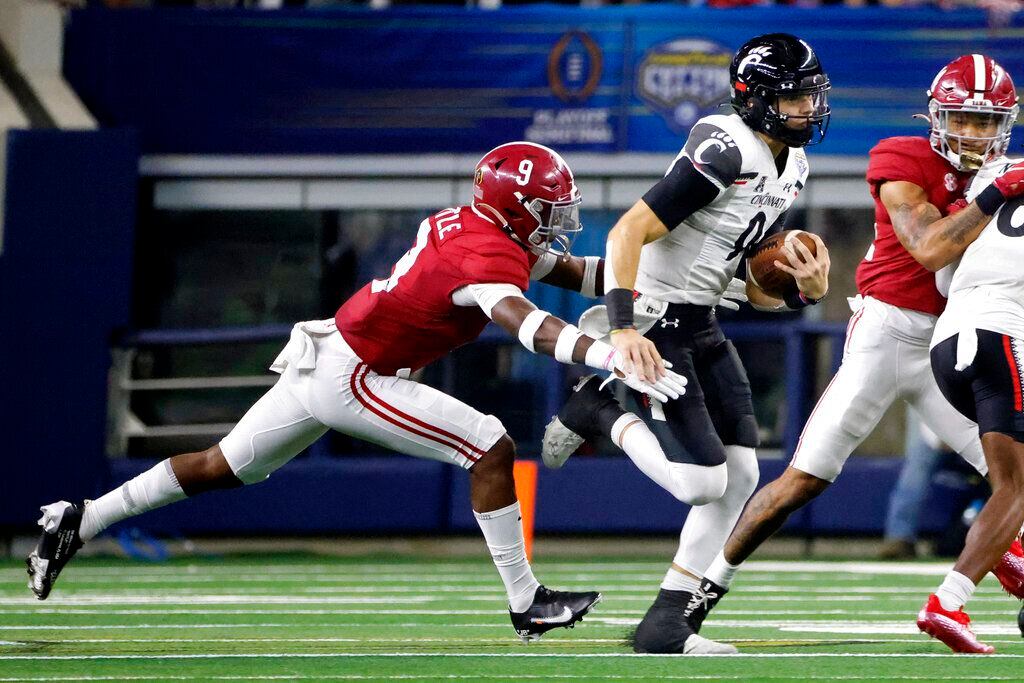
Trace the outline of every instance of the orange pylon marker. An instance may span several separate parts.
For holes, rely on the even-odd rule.
[[[537,462],[530,460],[517,460],[514,465],[514,477],[516,494],[520,504],[526,556],[528,561],[532,561],[536,496],[538,469]]]

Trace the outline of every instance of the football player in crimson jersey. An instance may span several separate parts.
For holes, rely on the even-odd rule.
[[[866,178],[875,201],[875,239],[857,272],[858,296],[850,301],[854,312],[849,324],[842,365],[809,417],[789,468],[752,497],[725,545],[708,570],[709,592],[720,598],[730,586],[739,565],[786,521],[789,515],[820,494],[836,479],[850,454],[872,430],[896,398],[904,399],[939,437],[985,475],[988,471],[975,423],[963,416],[944,398],[930,370],[929,341],[946,300],[937,288],[929,242],[907,238],[899,226],[910,223],[953,234],[965,224],[980,224],[981,214],[974,205],[950,217],[950,205],[963,201],[965,186],[983,162],[1003,155],[1017,111],[1017,97],[1010,76],[993,60],[978,54],[956,58],[939,72],[929,90],[930,136],[885,138],[871,152]],[[1018,541],[993,568],[999,552],[988,566],[1012,595],[1024,598],[1024,561]],[[714,598],[696,609],[704,615],[718,601]]]
[[[456,464],[469,471],[471,504],[508,595],[512,624],[522,640],[536,639],[552,628],[573,626],[601,599],[598,592],[553,592],[538,583],[525,556],[521,519],[513,481],[514,444],[499,420],[437,390],[408,379],[409,374],[477,337],[491,319],[520,340],[527,349],[614,373],[638,391],[668,402],[684,392],[685,379],[668,370],[643,382],[611,345],[598,341],[536,307],[523,296],[532,278],[594,296],[601,295],[603,263],[597,257],[570,257],[569,246],[580,229],[580,195],[569,167],[555,151],[529,143],[508,143],[487,153],[476,167],[472,204],[441,211],[421,222],[414,246],[398,261],[389,277],[370,282],[341,306],[333,320],[298,323],[271,369],[282,375],[276,385],[256,403],[222,441],[206,451],[174,456],[96,500],[79,505],[63,501],[42,507],[40,542],[28,558],[29,586],[40,600],[46,598],[62,568],[82,544],[115,522],[198,493],[260,482],[331,428],[412,455]]]

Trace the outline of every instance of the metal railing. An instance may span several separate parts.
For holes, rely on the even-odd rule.
[[[140,350],[162,347],[180,347],[277,341],[285,342],[290,333],[292,325],[266,325],[253,327],[139,330],[123,336],[113,350],[109,384],[107,452],[109,457],[122,457],[126,454],[129,438],[140,437],[224,436],[235,426],[233,422],[148,425],[132,411],[132,397],[135,392],[168,391],[201,391],[219,389],[271,387],[277,380],[277,375],[178,377],[137,379],[132,376],[136,358]],[[831,373],[835,372],[841,360],[846,329],[844,324],[799,319],[779,322],[725,322],[722,328],[730,339],[742,342],[772,341],[784,343],[785,349],[784,378],[787,401],[782,443],[784,453],[793,453],[803,425],[815,401],[817,344],[825,339],[832,340]],[[557,412],[562,400],[566,366],[551,359],[538,359],[538,363],[548,361],[551,381],[544,383],[542,404],[547,413]],[[486,342],[517,344],[515,340],[494,325],[489,325],[480,338]]]

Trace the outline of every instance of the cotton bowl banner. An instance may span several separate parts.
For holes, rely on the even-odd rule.
[[[685,134],[699,118],[717,112],[719,105],[730,99],[729,67],[733,51],[730,47],[710,41],[685,38],[680,38],[656,45],[647,51],[638,65],[636,80],[637,95],[653,110],[662,116],[670,129],[679,134]]]
[[[927,110],[925,92],[937,71],[957,55],[982,51],[1000,62],[1020,84],[1024,81],[1024,13],[1018,13],[1006,27],[991,29],[983,12],[968,9],[949,12],[930,9],[755,7],[729,11],[661,4],[590,8],[533,5],[492,11],[448,8],[392,8],[384,12],[349,8],[285,10],[262,13],[240,10],[178,11],[174,9],[110,10],[97,6],[70,12],[65,49],[65,76],[104,126],[137,127],[144,153],[315,154],[482,152],[508,140],[527,139],[568,151],[677,153],[692,123],[729,98],[728,67],[732,52],[751,36],[779,31],[797,34],[814,46],[834,85],[829,97],[833,112],[827,140],[812,153],[863,155],[882,137],[925,134],[928,125],[911,117]],[[1009,150],[1019,154],[1022,125]]]

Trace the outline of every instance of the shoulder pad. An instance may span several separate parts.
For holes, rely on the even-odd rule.
[[[735,137],[728,129],[709,119],[724,118],[715,116],[700,120],[693,127],[682,152],[692,162],[694,167],[720,188],[728,188],[742,172],[743,156]]]

